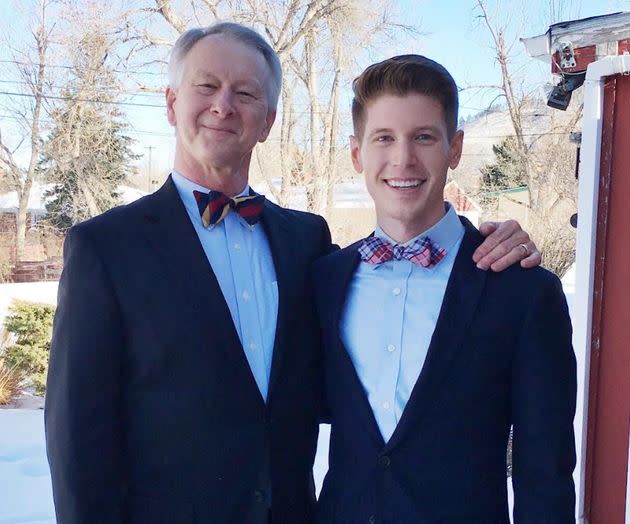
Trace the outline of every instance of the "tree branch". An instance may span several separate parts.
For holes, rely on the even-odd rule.
[[[156,5],[155,12],[159,13],[171,27],[173,27],[179,34],[183,33],[186,29],[186,24],[181,17],[178,16],[172,9],[170,0],[155,0]]]

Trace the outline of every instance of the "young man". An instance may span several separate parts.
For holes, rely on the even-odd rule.
[[[458,96],[454,80],[440,64],[419,55],[393,57],[368,68],[354,81],[352,158],[355,169],[363,173],[376,209],[377,223],[374,235],[317,261],[314,270],[316,301],[324,338],[325,381],[331,425],[330,466],[319,501],[319,522],[351,524],[509,523],[506,487],[506,444],[513,424],[513,477],[516,524],[566,524],[574,522],[574,488],[572,477],[575,460],[573,428],[576,388],[576,372],[567,307],[558,277],[543,269],[524,270],[514,265],[502,273],[483,272],[470,259],[483,237],[442,198],[448,169],[457,167],[462,152],[463,132],[457,129]]]

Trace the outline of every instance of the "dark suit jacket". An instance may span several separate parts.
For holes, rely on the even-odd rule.
[[[516,265],[498,274],[476,269],[471,255],[483,238],[464,218],[466,232],[452,271],[426,361],[398,425],[389,442],[384,442],[354,366],[339,337],[339,323],[349,283],[359,262],[356,244],[321,259],[314,267],[316,302],[323,331],[325,382],[331,424],[330,467],[319,501],[319,523],[433,524],[440,523],[508,524],[506,484],[506,448],[510,426],[514,425],[513,474],[516,524],[565,524],[574,522],[574,487],[572,477],[575,460],[573,425],[576,390],[575,360],[571,343],[571,327],[565,299],[558,278],[542,268],[524,270]]]
[[[279,309],[268,400],[265,404],[248,365],[226,303],[173,182],[169,179],[157,193],[73,227],[67,238],[51,351],[45,418],[55,505],[59,524],[182,523],[266,523],[271,495],[274,522],[303,524],[311,519],[315,500],[311,468],[316,447],[319,397],[320,339],[306,280],[311,262],[331,248],[329,231],[322,217],[283,209],[266,201],[262,221],[270,245],[278,281]]]

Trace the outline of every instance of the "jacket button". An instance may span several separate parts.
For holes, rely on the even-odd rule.
[[[375,515],[371,515],[368,520],[368,524],[375,524],[377,523],[377,519],[376,519]]]
[[[391,462],[390,458],[386,455],[382,455],[378,458],[378,462],[377,460],[379,466],[384,469],[388,468],[391,464]]]
[[[265,502],[265,495],[263,491],[261,490],[255,490],[254,493],[254,498],[257,503],[261,503]]]

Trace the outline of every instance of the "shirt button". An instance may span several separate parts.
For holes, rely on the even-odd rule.
[[[395,345],[391,344],[390,343],[387,347],[387,351],[391,353],[395,351],[396,349]]]
[[[241,247],[239,243],[235,243],[233,246],[235,250],[240,250]]]
[[[384,401],[382,404],[383,409],[388,410],[389,410],[391,406],[389,402],[388,401]]]
[[[400,295],[401,291],[402,290],[398,287],[394,287],[392,291],[393,295],[397,296]]]
[[[249,349],[254,350],[258,349],[257,348],[257,345],[254,343],[250,343],[249,345]]]
[[[250,299],[250,295],[249,292],[245,291],[242,293],[242,297],[244,300],[248,300]]]

